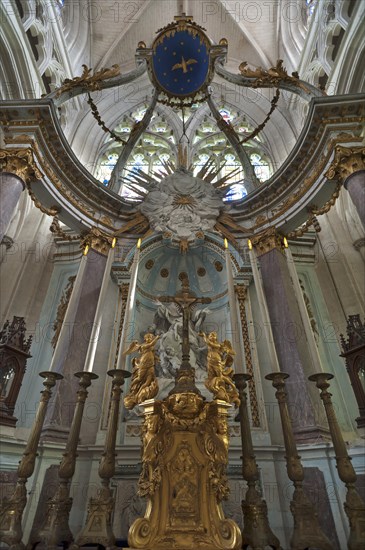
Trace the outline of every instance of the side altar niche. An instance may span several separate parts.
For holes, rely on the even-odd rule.
[[[232,380],[233,371],[232,366],[234,353],[229,342],[218,343],[216,332],[204,336],[208,346],[206,387],[213,393],[213,400],[207,403],[195,385],[195,373],[189,362],[189,318],[191,305],[207,300],[195,298],[191,293],[186,283],[182,291],[172,298],[164,298],[179,304],[183,314],[182,362],[176,374],[175,387],[164,400],[154,400],[159,390],[155,374],[156,357],[154,348],[159,337],[148,333],[144,337],[144,343],[133,342],[126,353],[139,352],[139,356],[133,359],[133,369],[130,389],[124,400],[126,408],[132,408],[138,404],[144,415],[142,442],[142,470],[139,481],[139,494],[148,500],[145,517],[136,519],[129,530],[128,543],[131,548],[149,550],[193,549],[220,550],[239,550],[242,546],[242,539],[239,527],[233,520],[224,518],[221,502],[229,493],[226,471],[228,460],[228,416],[233,403],[238,406],[239,400],[237,391]]]

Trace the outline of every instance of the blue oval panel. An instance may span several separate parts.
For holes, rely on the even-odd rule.
[[[152,57],[154,74],[158,84],[162,88],[171,95],[176,96],[186,96],[197,93],[206,81],[209,69],[209,53],[206,46],[201,40],[199,35],[193,36],[186,31],[175,32],[174,36],[165,36],[162,42],[156,48]]]

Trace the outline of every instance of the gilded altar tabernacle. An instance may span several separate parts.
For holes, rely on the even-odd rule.
[[[125,399],[125,407],[132,408],[138,403],[143,412],[144,418],[142,434],[142,469],[139,481],[138,495],[147,498],[147,508],[144,518],[137,518],[129,530],[128,543],[131,548],[147,550],[190,550],[195,549],[218,550],[239,550],[242,545],[241,533],[237,523],[224,517],[221,502],[228,496],[229,490],[226,473],[229,441],[227,419],[232,403],[238,406],[240,401],[232,380],[232,365],[233,351],[231,345],[227,340],[222,344],[218,343],[216,333],[204,334],[204,338],[208,345],[207,369],[208,375],[206,386],[213,394],[213,401],[206,402],[195,385],[195,373],[189,362],[190,345],[188,323],[191,309],[197,303],[206,303],[207,299],[196,297],[190,290],[186,279],[182,284],[182,290],[174,297],[163,297],[163,301],[174,301],[180,308],[183,319],[182,362],[176,373],[174,388],[164,400],[154,400],[155,393],[140,393],[145,381],[146,373],[154,371],[155,357],[154,347],[158,338],[150,334],[145,335],[145,344],[132,343],[127,352],[139,351],[140,358],[135,359],[131,387]],[[147,386],[151,387],[151,379]]]
[[[242,545],[241,533],[237,523],[224,517],[221,502],[227,496],[229,491],[226,470],[228,459],[228,435],[227,416],[231,406],[228,402],[217,399],[207,403],[199,394],[185,392],[180,394],[172,394],[162,401],[150,400],[140,404],[144,411],[142,469],[139,484],[139,494],[148,498],[147,510],[144,518],[138,518],[131,526],[128,539],[130,547],[137,549],[154,550],[189,549],[224,550],[238,550]]]

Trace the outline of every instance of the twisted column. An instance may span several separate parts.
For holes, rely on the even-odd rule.
[[[18,467],[18,480],[13,494],[9,499],[5,498],[2,502],[0,516],[0,540],[10,546],[12,550],[20,550],[24,548],[24,544],[21,541],[23,533],[22,528],[22,517],[27,501],[26,483],[28,479],[34,472],[35,462],[41,432],[45,419],[48,403],[52,394],[51,388],[55,386],[57,380],[63,379],[63,376],[55,372],[48,371],[46,372],[41,372],[40,376],[45,379],[43,383],[46,389],[41,392],[41,398],[33,425],[21,460]]]
[[[318,373],[310,376],[309,380],[315,382],[317,387],[321,390],[320,395],[323,402],[335,451],[336,465],[340,479],[344,482],[347,490],[346,499],[344,504],[344,508],[349,520],[350,530],[350,535],[348,541],[348,550],[362,550],[364,547],[365,503],[358,493],[354,485],[356,481],[357,477],[349,456],[347,450],[336,416],[331,397],[333,395],[327,390],[330,386],[329,382],[334,376],[328,373]]]
[[[112,528],[112,516],[115,504],[115,499],[110,488],[110,479],[115,475],[115,458],[116,454],[115,450],[120,408],[120,402],[124,380],[132,375],[128,371],[117,369],[109,370],[107,374],[113,378],[111,400],[104,451],[100,460],[98,473],[101,480],[101,485],[96,498],[92,497],[89,500],[87,517],[85,526],[79,534],[71,548],[75,549],[87,544],[98,544],[107,547],[115,546],[116,540]]]
[[[77,400],[65,450],[59,468],[59,483],[55,495],[48,502],[47,510],[44,524],[39,530],[35,532],[34,541],[39,542],[49,550],[52,548],[56,549],[59,543],[65,544],[73,541],[73,536],[69,526],[69,516],[73,500],[69,495],[71,481],[75,471],[77,454],[77,450],[84,407],[88,393],[87,389],[98,376],[91,372],[82,371],[74,374],[79,378],[79,386],[80,388],[77,392]]]
[[[293,483],[294,487],[294,491],[290,507],[294,521],[294,528],[290,543],[291,550],[306,550],[311,547],[323,550],[332,550],[332,545],[320,528],[316,511],[303,490],[304,471],[297,450],[287,404],[285,382],[289,375],[282,372],[276,372],[266,376],[265,378],[272,381],[272,385],[276,390],[276,397],[278,401],[286,452],[286,460],[288,477]]]
[[[236,373],[233,378],[238,390],[240,401],[239,412],[241,431],[242,455],[242,475],[248,486],[245,498],[242,502],[242,508],[244,519],[244,525],[242,536],[244,547],[250,546],[254,550],[260,550],[268,546],[276,550],[281,548],[279,541],[270,528],[268,520],[268,514],[266,501],[261,498],[256,486],[259,479],[259,474],[253,448],[248,412],[246,392],[247,383],[251,378],[250,374]]]

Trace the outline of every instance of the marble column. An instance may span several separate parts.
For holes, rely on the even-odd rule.
[[[57,371],[63,374],[64,380],[48,410],[46,421],[42,435],[42,439],[49,439],[66,440],[73,415],[75,404],[78,381],[75,377],[74,373],[83,371],[88,350],[101,288],[107,262],[108,246],[103,247],[91,245],[87,255],[79,293],[77,298],[77,302],[73,304],[73,317],[68,319],[67,335],[63,351],[61,364],[57,366]]]
[[[336,179],[342,183],[348,192],[357,211],[360,219],[365,228],[365,147],[348,147],[337,146],[335,149],[334,159],[325,175],[329,180]]]
[[[35,163],[32,148],[10,148],[8,149],[0,149],[0,243],[8,227],[13,215],[21,194],[25,187],[25,183],[35,180],[41,180],[42,174]]]
[[[308,344],[298,304],[293,287],[286,259],[283,250],[283,239],[273,227],[250,239],[259,259],[262,282],[276,351],[281,371],[289,374],[290,376],[286,384],[288,395],[288,401],[295,438],[297,443],[308,443],[320,440],[327,435],[324,418],[318,418],[321,413],[317,397],[307,382],[308,375],[315,372],[312,362],[312,358],[308,348]]]
[[[5,235],[15,211],[17,205],[21,194],[25,187],[24,183],[17,175],[9,173],[3,172],[0,175],[0,243]]]
[[[352,174],[344,181],[344,185],[345,189],[349,192],[351,198],[356,208],[363,226],[365,227],[365,170],[361,170]]]

